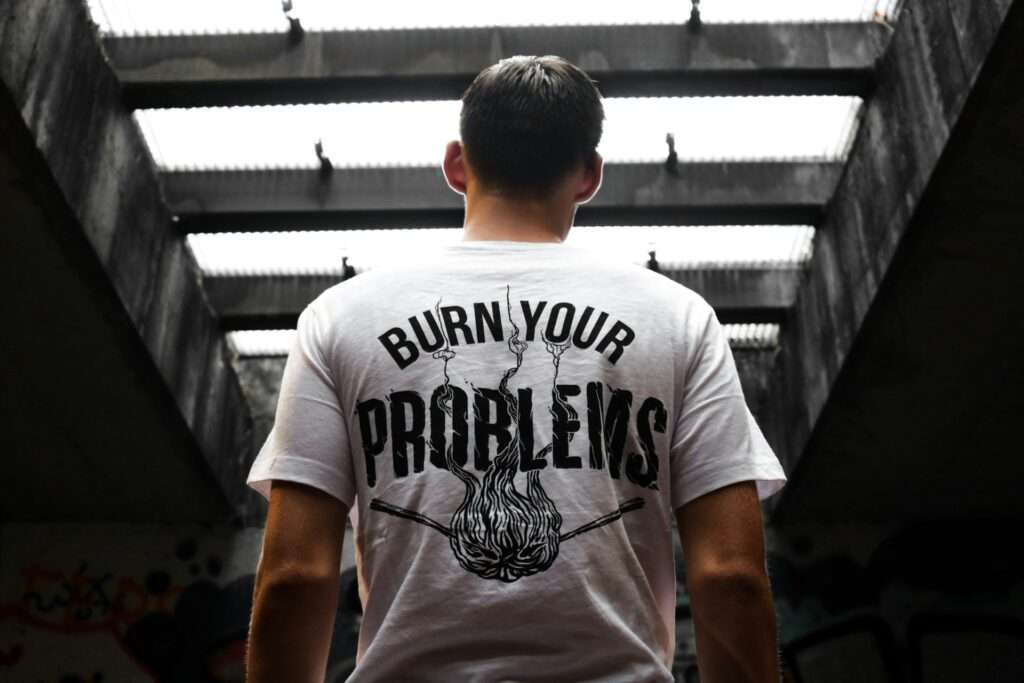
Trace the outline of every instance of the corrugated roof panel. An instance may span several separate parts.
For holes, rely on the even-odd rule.
[[[295,337],[295,330],[291,329],[283,330],[252,330],[228,332],[227,336],[229,343],[240,357],[268,356],[283,356],[288,354]]]
[[[733,349],[756,350],[766,350],[778,347],[780,329],[780,325],[772,323],[747,323],[745,324],[728,324],[723,326]]]
[[[683,0],[643,0],[627,3],[597,3],[590,0],[518,0],[514,3],[498,3],[458,0],[436,3],[406,1],[345,3],[334,0],[293,0],[290,15],[298,19],[306,30],[341,30],[428,27],[680,23],[688,21],[691,4]],[[174,0],[87,0],[93,17],[105,34],[123,35],[269,32],[286,30],[288,25],[280,0]],[[735,0],[710,2],[706,0],[700,6],[702,20],[713,23],[806,21],[865,21],[892,17],[896,0],[788,0],[784,2],[766,2],[762,0]]]
[[[427,228],[320,231],[293,231],[246,233],[192,233],[186,237],[204,275],[220,277],[271,275],[342,275],[344,256],[357,273],[397,259],[414,259],[425,250],[458,242],[463,237],[461,228]],[[693,268],[801,268],[811,257],[814,228],[810,226],[742,226],[579,226],[571,229],[566,243],[618,256],[633,263],[644,264],[653,249],[660,267],[667,270]]]
[[[324,153],[335,167],[420,166],[440,165],[447,141],[459,138],[460,100],[385,102],[135,110],[134,114],[158,166],[167,170],[313,168],[320,166],[314,145],[321,139]],[[841,96],[776,96],[768,97],[673,97],[605,98],[604,133],[598,149],[607,162],[662,162],[668,155],[666,133],[673,133],[679,160],[768,160],[807,159],[832,161],[842,159],[857,121],[861,98]]]

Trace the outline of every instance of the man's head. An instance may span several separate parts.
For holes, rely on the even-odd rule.
[[[480,72],[463,94],[460,121],[460,141],[449,142],[443,167],[449,185],[459,193],[480,192],[519,200],[550,201],[560,195],[580,203],[587,201],[597,190],[601,182],[602,160],[596,149],[602,135],[604,115],[600,91],[585,72],[561,57],[549,56],[517,56],[504,59]]]

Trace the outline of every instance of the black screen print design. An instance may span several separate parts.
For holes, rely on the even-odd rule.
[[[520,329],[512,315],[510,289],[506,286],[506,309],[513,332],[506,343],[516,363],[504,370],[497,390],[508,413],[506,422],[513,431],[511,438],[499,443],[498,453],[489,461],[479,478],[459,463],[453,452],[457,433],[444,448],[443,466],[462,482],[466,491],[448,526],[419,512],[394,505],[375,497],[369,502],[370,509],[425,525],[446,537],[459,566],[480,577],[509,583],[549,569],[557,557],[561,543],[621,519],[624,514],[644,507],[644,498],[636,497],[625,500],[616,508],[572,530],[562,532],[563,518],[542,485],[540,469],[527,470],[525,493],[518,491],[513,479],[524,461],[540,462],[553,451],[555,436],[535,454],[523,453],[524,443],[520,436],[520,397],[509,390],[508,383],[520,368],[530,343],[520,338]],[[431,357],[442,362],[443,383],[432,395],[434,415],[448,416],[455,431],[458,424],[452,406],[457,391],[450,383],[448,364],[458,355],[451,347],[451,338],[442,331],[445,346],[432,352]],[[578,425],[578,414],[558,389],[559,362],[571,341],[554,342],[541,330],[541,339],[553,363],[551,416]],[[630,454],[628,470],[637,470],[634,460],[646,463],[645,487],[657,490],[657,458],[648,432],[643,455]],[[667,416],[661,402],[651,397],[640,411],[650,413],[655,431],[664,431]],[[622,434],[622,420],[611,427],[615,434]],[[576,432],[568,431],[561,436],[571,442]],[[434,307],[437,321],[441,319],[439,300]],[[613,476],[619,476],[617,463]]]

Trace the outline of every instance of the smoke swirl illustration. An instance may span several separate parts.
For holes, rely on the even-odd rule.
[[[525,495],[516,489],[514,481],[520,462],[519,415],[518,399],[508,388],[509,380],[518,372],[529,344],[520,339],[520,330],[511,313],[510,286],[506,286],[506,305],[513,332],[508,341],[508,349],[515,357],[515,364],[505,370],[499,385],[514,432],[507,445],[499,450],[480,480],[456,462],[451,438],[445,452],[446,467],[465,485],[464,497],[454,513],[449,527],[419,513],[395,506],[375,498],[369,508],[423,524],[447,536],[452,550],[460,566],[482,578],[510,582],[547,570],[557,558],[561,542],[620,519],[626,512],[643,507],[643,498],[633,498],[622,503],[618,509],[568,533],[561,533],[562,517],[541,484],[539,470],[528,471]],[[437,406],[451,419],[453,395],[447,365],[456,356],[445,334],[445,347],[433,353],[431,357],[443,361],[444,388],[438,393]],[[554,367],[552,389],[556,386],[560,358],[569,345],[551,342],[542,336],[546,349],[551,354]],[[563,410],[574,419],[577,412],[554,390],[553,396]],[[536,456],[541,457],[551,451],[553,444],[547,443]],[[435,305],[435,312],[439,313],[439,300]]]
[[[540,483],[539,471],[528,472],[526,496],[516,490],[513,480],[519,465],[518,402],[508,388],[508,382],[518,371],[528,344],[519,338],[520,331],[511,315],[511,308],[507,290],[507,309],[514,331],[508,341],[509,351],[515,355],[515,365],[505,370],[499,385],[499,391],[505,400],[511,424],[515,431],[507,446],[501,449],[483,476],[480,486],[472,475],[459,477],[466,485],[466,496],[452,518],[449,539],[453,552],[462,567],[482,577],[508,582],[546,570],[557,558],[562,517]],[[449,456],[447,465],[460,469]]]

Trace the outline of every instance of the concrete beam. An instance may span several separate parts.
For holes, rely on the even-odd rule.
[[[211,304],[221,317],[224,329],[293,329],[301,310],[325,290],[339,281],[338,276],[280,276],[204,277],[204,285]],[[795,268],[780,269],[764,268],[720,268],[663,271],[665,275],[700,293],[715,308],[722,322],[779,322],[795,298],[801,271]]]
[[[122,102],[119,82],[103,54],[84,2],[41,3],[0,1],[0,163],[0,203],[4,213],[0,267],[6,292],[3,367],[6,471],[0,491],[4,519],[120,519],[161,521],[218,518],[244,513],[252,499],[242,481],[252,452],[251,422],[225,340],[201,287],[201,275],[160,196],[157,172],[140,132]]]
[[[588,71],[606,96],[676,95],[865,94],[870,88],[872,69],[889,36],[884,27],[873,23],[711,24],[694,34],[684,25],[591,26],[542,26],[306,32],[296,44],[286,33],[117,37],[106,38],[104,44],[123,84],[127,104],[133,108],[362,101],[377,100],[458,99],[473,77],[483,68],[507,56],[519,54],[560,54]]]
[[[463,223],[464,198],[447,187],[439,164],[431,167],[401,167],[337,169],[325,180],[316,170],[216,171],[177,171],[161,173],[169,208],[178,215],[180,229],[187,232],[216,232],[234,230],[279,230],[290,224],[305,229],[355,227],[456,227]],[[672,175],[659,163],[606,163],[603,185],[593,199],[578,209],[576,225],[741,224],[815,224],[843,169],[839,163],[797,162],[694,162],[681,164],[678,175]]]
[[[1024,460],[1020,456],[1020,417],[1024,412],[1024,296],[1024,232],[1019,228],[1024,211],[1024,125],[1024,2],[1011,7],[977,77],[897,251],[818,420],[789,495],[777,512],[779,522],[852,520],[889,523],[941,520],[939,526],[970,518],[1018,520],[1024,518],[1024,502],[1019,485],[1024,479]],[[984,52],[1000,15],[982,11],[969,15],[953,14],[961,52]]]
[[[922,0],[907,0],[899,15],[890,48],[878,64],[876,93],[868,104],[846,168],[815,239],[815,253],[806,282],[798,294],[790,322],[782,332],[778,357],[771,380],[764,427],[793,480],[770,504],[772,517],[783,512],[806,486],[798,483],[807,467],[803,460],[819,434],[820,418],[847,363],[848,357],[902,242],[927,185],[1010,6],[1011,0],[977,3],[966,0],[949,0],[939,3]],[[888,460],[882,469],[870,472],[875,480],[893,468]],[[969,232],[974,216],[965,216],[961,228]],[[862,500],[871,501],[871,497],[852,486]],[[879,443],[872,442],[867,447],[876,451]],[[944,297],[940,289],[931,295]],[[834,512],[842,517],[846,508]]]

